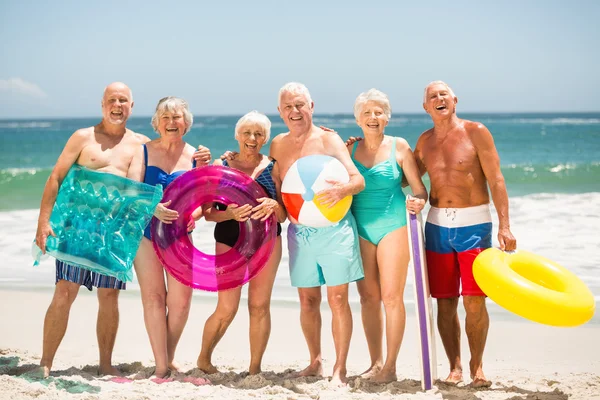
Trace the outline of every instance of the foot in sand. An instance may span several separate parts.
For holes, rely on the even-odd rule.
[[[177,362],[173,361],[169,364],[168,368],[172,371],[178,372],[180,373],[184,373],[186,372]]]
[[[444,382],[448,384],[457,384],[462,382],[463,378],[462,369],[461,369],[455,368],[457,369],[453,369],[445,380]]]
[[[157,378],[160,379],[168,378],[171,374],[171,370],[167,368],[167,369],[164,370],[156,368],[153,375]]]
[[[204,378],[198,377],[186,377],[181,381],[188,383],[190,383],[196,386],[199,386],[211,384],[210,380]]]
[[[22,374],[24,375],[33,378],[41,379],[45,379],[49,378],[50,374],[50,367],[48,366],[37,366],[30,369],[29,369]]]
[[[218,370],[211,362],[198,359],[197,363],[197,367],[203,372],[209,375],[214,374],[219,372]]]
[[[348,382],[346,369],[337,369],[337,371],[334,367],[334,371],[332,377],[330,381],[330,385],[332,385],[338,387],[346,386],[347,382]]]
[[[294,375],[298,376],[296,377],[301,377],[314,376],[321,377],[323,374],[323,368],[321,359],[316,361],[313,361],[310,365],[301,371]]]
[[[102,376],[106,375],[115,376],[121,376],[121,372],[116,368],[110,365],[108,366],[100,366],[98,370],[98,375]]]
[[[397,381],[397,377],[395,369],[394,371],[390,370],[382,369],[380,372],[371,376],[370,381],[376,383],[389,383],[395,381]]]
[[[492,383],[491,381],[486,379],[484,375],[482,370],[480,369],[475,375],[471,375],[472,380],[471,387],[478,388],[486,388],[491,387]]]
[[[377,362],[372,365],[364,372],[359,376],[364,379],[369,379],[374,376],[378,374],[382,369],[383,365],[381,362]]]
[[[262,371],[260,366],[250,366],[248,371],[249,375],[256,375],[261,373]]]

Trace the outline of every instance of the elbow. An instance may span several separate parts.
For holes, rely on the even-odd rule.
[[[355,194],[360,192],[364,190],[366,186],[365,180],[363,176],[359,174],[359,178],[356,187],[356,192]]]

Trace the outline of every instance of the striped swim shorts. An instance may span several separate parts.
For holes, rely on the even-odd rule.
[[[101,288],[106,288],[124,290],[126,289],[126,283],[115,278],[102,274],[88,270],[56,260],[56,284],[60,280],[64,280],[85,286],[88,290],[92,291],[92,287]]]

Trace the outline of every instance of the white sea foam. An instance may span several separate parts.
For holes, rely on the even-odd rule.
[[[17,122],[15,121],[13,122],[0,122],[0,129],[23,129],[44,128],[48,128],[52,127],[52,122],[34,121],[21,121]]]
[[[574,194],[555,194],[549,193],[512,198],[510,202],[511,229],[518,242],[518,248],[527,250],[550,259],[568,268],[586,283],[598,302],[600,297],[600,240],[598,236],[598,226],[600,226],[600,193]],[[0,287],[42,287],[51,287],[54,283],[54,267],[52,258],[45,260],[37,267],[32,267],[31,244],[35,234],[38,210],[21,210],[0,213],[0,253],[4,262],[0,265]],[[273,292],[273,301],[297,302],[297,291],[290,286],[288,267],[286,223],[282,231],[284,247],[282,260],[277,274]],[[206,252],[213,252],[214,242],[212,231],[213,224],[200,221],[193,235],[198,248]],[[412,304],[413,292],[410,270],[405,293],[405,302]],[[350,300],[355,306],[359,303],[355,285],[351,285]],[[497,216],[492,208],[494,227],[494,245],[497,246]],[[135,280],[127,289],[135,291],[140,290]],[[195,292],[195,296],[214,296],[214,293]],[[245,288],[243,294],[247,293]]]

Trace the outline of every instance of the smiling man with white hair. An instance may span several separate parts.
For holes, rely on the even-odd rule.
[[[446,381],[454,384],[463,380],[460,352],[460,325],[457,313],[459,296],[462,295],[466,314],[466,331],[471,352],[470,372],[473,387],[483,387],[492,385],[483,373],[482,360],[489,324],[489,319],[485,303],[485,295],[474,280],[472,268],[474,260],[483,249],[491,247],[492,227],[489,203],[491,194],[499,219],[498,241],[502,250],[510,251],[516,249],[516,241],[510,230],[508,196],[499,158],[491,133],[483,124],[458,118],[456,114],[457,97],[449,86],[441,81],[434,81],[425,87],[423,107],[432,119],[434,126],[422,134],[418,140],[414,154],[422,175],[428,173],[431,182],[430,193],[430,208],[425,229],[429,282],[432,297],[437,298],[438,308],[438,327],[450,364],[450,373]]]
[[[321,318],[320,309],[322,285],[327,285],[327,295],[333,318],[333,336],[336,354],[336,361],[333,369],[332,382],[346,383],[346,364],[352,331],[352,316],[348,301],[348,283],[364,278],[354,218],[349,210],[348,215],[335,225],[322,228],[311,228],[300,224],[291,215],[287,234],[290,263],[290,276],[292,285],[298,288],[301,306],[301,326],[310,352],[310,365],[299,374],[303,376],[318,376],[322,374],[321,339]],[[338,183],[316,194],[324,206],[332,206],[347,196],[356,194],[364,189],[364,180],[353,163],[341,138],[334,132],[326,131],[313,125],[314,104],[307,88],[303,84],[292,82],[283,86],[279,92],[278,112],[290,131],[279,135],[271,143],[270,156],[278,162],[281,182],[295,161],[302,157],[321,154],[334,157],[342,163],[348,172],[350,179],[348,183]]]

